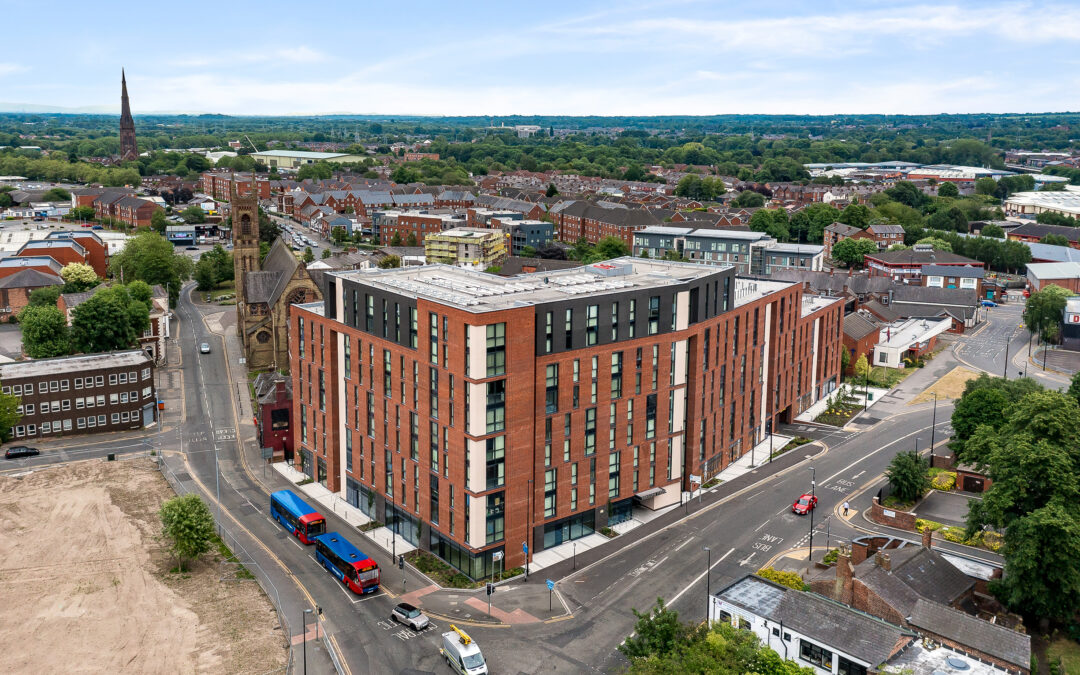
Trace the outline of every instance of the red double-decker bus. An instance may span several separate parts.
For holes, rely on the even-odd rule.
[[[324,533],[326,529],[326,523],[325,518],[290,490],[281,490],[271,494],[270,507],[271,517],[287,529],[304,544],[313,544],[316,536]]]

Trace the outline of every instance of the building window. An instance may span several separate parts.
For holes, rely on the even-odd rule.
[[[491,544],[500,541],[504,538],[504,516],[505,504],[503,491],[487,495],[486,500],[486,544]]]
[[[546,413],[549,414],[557,412],[558,406],[558,364],[548,364],[546,367]]]
[[[433,313],[429,313],[429,331],[430,349],[429,358],[430,362],[438,365],[438,316]]]
[[[614,352],[611,356],[611,398],[616,399],[620,398],[622,393],[622,368],[623,352]]]
[[[437,525],[439,522],[439,496],[438,479],[433,476],[430,482],[429,503],[429,510],[431,523]]]
[[[611,307],[611,341],[614,342],[618,340],[618,322],[619,304],[618,302],[614,302]]]
[[[655,437],[656,425],[657,394],[648,394],[646,400],[646,439],[651,439]]]
[[[492,489],[500,487],[504,484],[505,476],[505,436],[497,436],[486,440],[486,489]]]
[[[344,339],[344,373],[345,379],[351,379],[352,366],[351,361],[351,337],[345,334]]]
[[[598,337],[598,305],[588,305],[587,310],[586,335],[586,344],[589,346],[596,345]]]
[[[553,348],[553,312],[549,311],[545,313],[545,353],[551,353]]]
[[[615,499],[619,496],[620,490],[620,452],[614,452],[609,454],[609,499]]]
[[[838,656],[838,675],[866,675],[867,671],[866,667],[860,664],[854,662],[842,656]]]
[[[499,323],[486,326],[486,347],[487,377],[497,376],[505,374],[505,323]]]
[[[409,328],[409,344],[411,348],[416,349],[418,346],[418,313],[416,307],[409,307],[409,319],[410,323]]]
[[[545,483],[544,514],[545,518],[556,515],[557,474],[557,469],[549,469],[545,471]]]
[[[832,669],[832,652],[820,646],[810,642],[804,638],[800,638],[800,657],[801,659],[830,672]]]
[[[505,380],[498,380],[487,383],[486,412],[486,433],[493,433],[505,430]]]
[[[596,408],[590,408],[586,410],[585,423],[585,456],[594,454],[596,450]]]
[[[572,338],[573,334],[572,329],[572,322],[573,310],[570,308],[565,309],[564,336],[564,345],[566,349],[572,349]]]
[[[660,296],[650,296],[649,301],[648,326],[648,334],[651,335],[658,333],[659,328],[660,306]]]

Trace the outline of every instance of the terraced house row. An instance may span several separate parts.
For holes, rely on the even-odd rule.
[[[533,553],[627,519],[635,505],[655,509],[679,503],[692,475],[711,477],[767,438],[775,424],[792,419],[837,386],[840,364],[842,306],[838,299],[803,296],[800,284],[737,276],[732,266],[666,262],[629,257],[571,269],[503,277],[441,265],[327,273],[323,301],[292,307],[290,357],[298,467],[414,544],[433,552],[474,578],[491,571],[493,552],[504,551],[507,568],[525,564],[524,542]]]

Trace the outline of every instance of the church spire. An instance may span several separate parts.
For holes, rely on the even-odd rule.
[[[133,118],[131,114],[128,93],[126,83],[126,73],[122,67],[122,91],[120,129],[120,157],[122,161],[134,161],[138,155]]]

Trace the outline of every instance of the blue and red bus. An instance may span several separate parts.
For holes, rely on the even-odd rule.
[[[380,571],[376,562],[358,549],[337,532],[331,532],[315,537],[315,559],[356,594],[372,593],[379,589]]]
[[[305,544],[313,544],[316,536],[324,533],[326,529],[326,523],[325,518],[290,490],[281,490],[271,494],[270,505],[271,517],[277,521]]]

